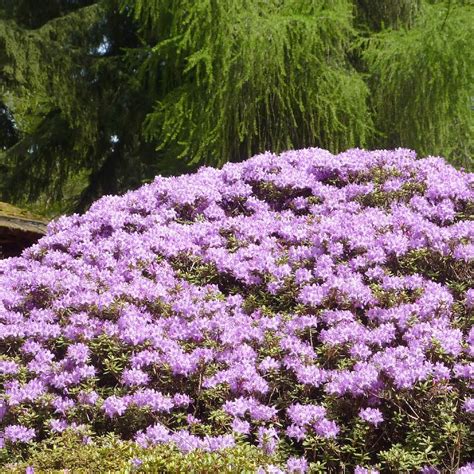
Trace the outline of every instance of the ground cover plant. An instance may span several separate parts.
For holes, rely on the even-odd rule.
[[[123,196],[104,196],[85,214],[59,218],[49,226],[48,234],[19,258],[0,260],[0,403],[1,461],[8,470],[28,465],[47,470],[44,451],[52,464],[54,448],[71,447],[71,437],[84,446],[77,450],[97,462],[97,451],[110,449],[134,471],[160,466],[159,455],[152,462],[145,453],[180,453],[172,470],[179,471],[194,456],[192,466],[205,472],[207,463],[229,458],[228,470],[261,468],[261,472],[376,471],[471,472],[474,441],[472,433],[474,356],[474,174],[456,170],[439,157],[417,159],[411,150],[369,151],[354,149],[338,155],[314,148],[275,154],[265,153],[238,164],[227,164],[221,169],[203,168],[193,175],[161,179]],[[68,468],[57,456],[51,469]]]

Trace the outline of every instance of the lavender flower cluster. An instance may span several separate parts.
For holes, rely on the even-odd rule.
[[[184,451],[200,448],[211,451],[233,445],[237,439],[247,439],[271,454],[284,442],[298,456],[305,454],[308,439],[341,443],[349,425],[358,424],[382,433],[396,413],[392,394],[430,390],[457,394],[459,418],[473,414],[474,332],[468,321],[473,316],[474,240],[474,175],[456,170],[439,158],[416,159],[414,152],[404,149],[368,152],[356,149],[337,155],[315,148],[275,154],[265,153],[238,164],[227,164],[221,169],[203,168],[193,175],[161,179],[120,197],[110,195],[97,201],[86,214],[61,217],[49,225],[48,234],[19,257],[0,261],[0,440],[6,448],[70,429],[87,429],[92,435],[113,431],[144,446],[172,442]],[[292,457],[293,472],[305,471],[306,461]]]

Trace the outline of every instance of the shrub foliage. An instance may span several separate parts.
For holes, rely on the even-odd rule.
[[[439,157],[418,158],[407,149],[368,152],[356,149],[335,156],[321,149],[305,149],[276,155],[265,153],[240,164],[227,164],[220,170],[204,167],[194,175],[157,179],[151,184],[121,197],[107,196],[96,202],[87,214],[62,217],[50,224],[48,234],[19,258],[0,261],[0,375],[3,388],[0,397],[2,460],[10,464],[35,451],[35,443],[59,443],[60,436],[78,436],[87,446],[104,443],[104,435],[128,449],[156,449],[160,456],[177,450],[210,460],[222,450],[250,450],[256,454],[247,461],[260,463],[259,451],[290,472],[303,472],[307,463],[313,471],[381,469],[390,472],[435,468],[453,472],[474,457],[470,418],[472,414],[474,271],[474,175],[455,170]]]

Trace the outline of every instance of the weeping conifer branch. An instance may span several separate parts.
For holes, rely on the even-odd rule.
[[[84,7],[52,20],[37,28],[29,29],[18,25],[14,20],[4,19],[0,21],[1,81],[1,98],[13,115],[17,129],[21,131],[20,141],[1,154],[0,161],[7,171],[2,178],[2,194],[4,199],[18,200],[25,196],[34,199],[47,188],[53,200],[61,198],[62,188],[69,175],[89,165],[91,156],[95,156],[93,148],[97,140],[97,106],[86,81],[79,80],[90,65],[83,53],[91,44],[90,29],[101,17],[101,7],[96,4]]]
[[[386,147],[402,146],[415,149],[422,154],[437,154],[449,157],[452,161],[469,168],[473,167],[474,137],[474,114],[472,110],[474,75],[474,12],[470,6],[439,4],[425,5],[424,14],[419,17],[413,28],[406,30],[388,30],[371,37],[366,46],[364,57],[367,62],[371,86],[376,125],[383,135],[375,145]]]
[[[391,28],[395,29],[404,28],[411,28],[422,9],[422,0],[379,0],[375,2],[372,0],[356,0],[355,5],[358,22],[366,25],[368,31],[379,31],[386,28]]]
[[[222,164],[229,160],[241,160],[255,153],[269,149],[276,151],[297,147],[319,146],[336,151],[353,146],[363,146],[372,127],[366,104],[368,88],[348,63],[347,54],[350,39],[355,33],[352,27],[352,7],[350,2],[342,0],[320,2],[304,1],[271,2],[240,0],[229,2],[198,0],[176,2],[165,0],[150,1],[123,1],[122,7],[133,13],[143,26],[142,35],[148,43],[155,39],[141,68],[142,77],[155,86],[159,98],[152,113],[148,115],[145,125],[146,135],[160,144],[159,149],[192,163]]]

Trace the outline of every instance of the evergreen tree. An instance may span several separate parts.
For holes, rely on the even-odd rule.
[[[152,167],[147,176],[160,171],[151,158],[155,159],[154,146],[141,139],[141,125],[147,112],[151,107],[137,86],[134,75],[124,57],[122,49],[138,45],[134,27],[129,19],[119,12],[114,1],[93,2],[89,1],[57,0],[41,3],[24,0],[19,2],[1,2],[0,41],[2,54],[1,85],[2,98],[18,132],[18,141],[4,152],[0,160],[5,171],[0,179],[1,195],[4,200],[18,201],[26,198],[32,200],[47,195],[50,202],[60,203],[59,211],[71,208],[82,210],[101,194],[116,193],[141,184],[145,168]],[[75,198],[69,202],[64,202],[65,194]]]
[[[474,8],[464,2],[449,1],[423,5],[423,10],[417,16],[411,28],[388,29],[371,35],[364,44],[363,56],[367,62],[369,82],[371,86],[375,122],[379,135],[373,143],[377,146],[389,148],[400,146],[412,148],[423,154],[441,155],[449,157],[452,161],[469,169],[473,168],[474,136]]]
[[[12,116],[8,108],[2,103],[0,103],[0,150],[6,150],[15,144],[18,140],[18,131],[16,127]]]
[[[375,2],[361,0],[159,0],[0,0],[0,153],[0,199],[14,201],[37,200],[56,211],[83,210],[99,195],[126,191],[159,174],[183,173],[201,164],[220,165],[229,160],[241,160],[259,151],[317,146],[339,151],[354,146],[389,148],[399,146],[411,147],[423,154],[441,154],[466,167],[472,167],[473,131],[473,13],[468,1],[382,0]]]
[[[1,3],[0,37],[2,46],[2,99],[15,121],[15,125],[19,132],[19,141],[7,150],[2,160],[9,172],[3,180],[3,196],[7,198],[19,198],[22,192],[35,199],[41,190],[48,188],[54,198],[60,197],[60,186],[69,174],[77,172],[84,163],[84,157],[87,152],[83,144],[95,141],[91,117],[95,113],[93,104],[88,103],[89,91],[85,81],[74,80],[88,66],[82,53],[90,44],[89,38],[79,33],[89,30],[98,17],[97,5],[87,5],[91,2],[65,2],[61,5],[55,1],[44,2],[40,8],[31,1],[7,1]]]
[[[415,19],[420,12],[422,0],[378,0],[375,2],[372,0],[356,0],[355,4],[356,10],[355,15],[359,29],[368,33],[377,32],[387,28],[393,28],[397,29],[403,27],[407,28],[412,26]]]
[[[352,4],[346,0],[328,0],[316,2],[311,0],[235,0],[226,2],[199,0],[171,1],[124,0],[121,7],[132,13],[141,27],[141,36],[146,45],[147,53],[140,69],[142,76],[156,93],[157,100],[153,112],[147,116],[145,127],[147,136],[158,141],[161,149],[178,158],[186,158],[192,163],[221,164],[229,160],[240,160],[264,150],[279,151],[295,147],[318,146],[335,151],[354,146],[365,146],[371,123],[366,103],[368,91],[365,83],[349,63],[347,53],[355,33],[351,22]]]

